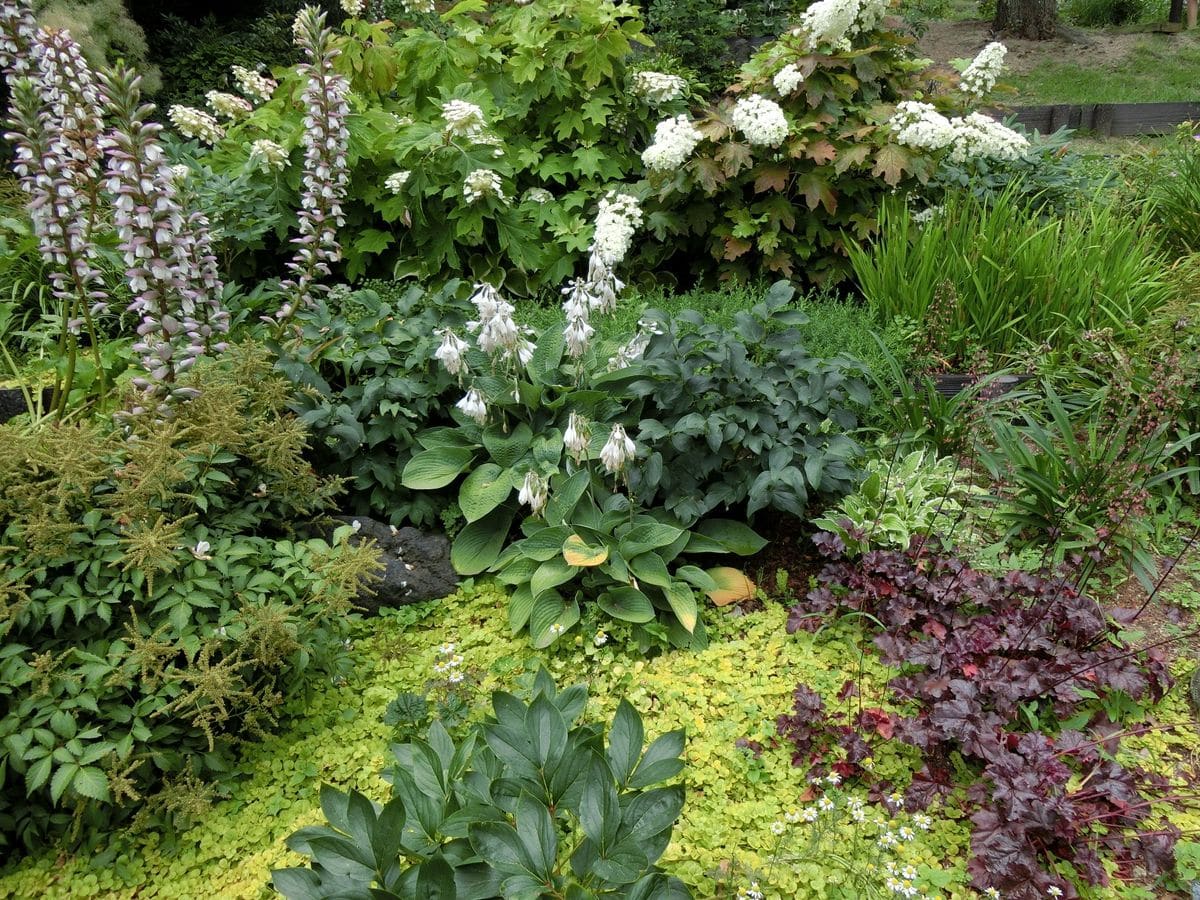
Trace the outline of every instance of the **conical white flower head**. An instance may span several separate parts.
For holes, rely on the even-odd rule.
[[[623,426],[618,424],[613,426],[608,440],[600,452],[600,460],[608,472],[614,474],[620,472],[625,466],[628,460],[633,459],[636,454],[636,445],[627,435]]]
[[[586,455],[590,442],[590,435],[586,419],[573,412],[569,415],[568,424],[563,436],[564,447],[577,463]]]
[[[476,388],[471,388],[463,398],[455,406],[478,424],[483,425],[487,418],[487,406],[481,393]]]
[[[533,515],[540,515],[548,499],[548,486],[544,479],[535,472],[529,471],[526,475],[518,496],[519,503],[530,505]]]
[[[442,341],[433,356],[442,364],[449,374],[456,376],[468,370],[464,355],[469,346],[462,340],[450,328],[436,329],[435,334],[441,336]]]

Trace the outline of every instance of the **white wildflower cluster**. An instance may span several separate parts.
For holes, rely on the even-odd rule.
[[[288,153],[280,144],[268,139],[257,139],[251,145],[249,156],[250,164],[265,172],[272,170],[283,170],[288,164]]]
[[[923,896],[916,883],[919,874],[912,864],[902,866],[888,859],[885,863],[886,878],[885,883],[886,889],[895,896],[910,898],[915,898]]]
[[[214,90],[210,90],[205,94],[207,105],[217,115],[230,120],[235,121],[248,115],[254,110],[250,102],[233,94]]]
[[[433,666],[433,671],[437,674],[446,676],[447,681],[452,684],[460,683],[464,678],[461,668],[464,662],[463,656],[456,653],[456,645],[452,643],[445,643],[438,648],[439,659]]]
[[[607,644],[608,640],[608,636],[606,632],[602,630],[597,632],[593,638],[593,645],[598,648]]]
[[[758,882],[751,882],[750,886],[739,890],[736,896],[736,900],[764,900],[765,894],[760,890]]]
[[[361,16],[366,4],[364,0],[341,0],[340,6],[347,16],[354,18]]]
[[[236,64],[231,67],[233,78],[241,92],[253,100],[269,101],[278,86],[277,82],[270,78],[265,76],[254,70]]]
[[[474,170],[467,175],[463,183],[463,195],[467,202],[473,204],[487,197],[492,196],[502,203],[507,201],[499,174],[495,170],[484,168]]]
[[[527,190],[522,197],[522,202],[531,202],[540,205],[553,201],[554,197],[548,190],[539,187],[535,187]]]
[[[784,112],[778,104],[756,93],[737,101],[732,112],[731,119],[734,128],[742,132],[752,145],[776,147],[786,138],[789,128]]]
[[[882,20],[888,7],[888,0],[819,0],[805,10],[794,33],[805,34],[808,49],[814,49],[821,44],[827,44],[839,50],[849,49],[851,37],[875,28]]]
[[[664,120],[657,124],[653,142],[642,154],[642,161],[649,169],[657,171],[670,171],[678,168],[688,159],[703,136],[692,124],[686,115],[682,115]]]
[[[534,516],[540,515],[548,500],[548,484],[544,478],[536,472],[530,471],[526,475],[518,494],[518,503],[529,505]]]
[[[631,247],[633,235],[643,222],[643,214],[637,199],[629,194],[610,191],[599,203],[591,251],[604,265],[611,267],[623,260]]]
[[[485,128],[485,121],[483,113],[479,106],[468,101],[455,99],[442,104],[442,114],[446,124],[446,131],[451,134],[474,138],[482,134]]]
[[[214,116],[206,112],[184,105],[177,104],[170,107],[168,113],[170,119],[180,133],[188,138],[194,138],[208,144],[214,144],[224,138],[224,130],[218,123]]]
[[[787,64],[773,77],[773,84],[780,95],[785,97],[795,92],[804,80],[804,76],[795,64]]]
[[[632,89],[635,95],[650,105],[660,105],[683,97],[687,89],[687,81],[682,77],[676,75],[651,71],[640,71],[633,75]]]
[[[949,149],[951,161],[958,163],[975,158],[999,160],[1013,160],[1022,157],[1029,148],[1029,142],[1023,135],[981,113],[972,113],[963,117],[946,118],[930,104],[916,101],[902,101],[889,123],[899,143],[918,149],[933,152]]]
[[[1007,48],[1002,42],[991,42],[979,53],[963,72],[960,83],[962,91],[978,100],[992,91],[1003,69]]]
[[[411,172],[407,170],[402,170],[389,175],[384,182],[384,187],[391,193],[397,195],[401,193],[405,185],[411,176]]]
[[[933,220],[936,216],[940,214],[943,208],[939,205],[937,206],[931,206],[911,213],[910,218],[912,222],[919,225],[923,225]]]

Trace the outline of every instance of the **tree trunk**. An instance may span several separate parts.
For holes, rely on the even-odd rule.
[[[997,0],[996,10],[992,25],[994,31],[1022,38],[1034,40],[1044,40],[1056,37],[1058,25],[1057,20],[1057,0]]]

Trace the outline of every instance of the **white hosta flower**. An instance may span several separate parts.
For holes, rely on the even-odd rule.
[[[455,99],[442,104],[442,114],[446,124],[446,131],[453,134],[468,136],[475,136],[482,132],[485,122],[482,110],[479,106],[468,101]]]
[[[487,406],[482,394],[476,388],[471,388],[467,393],[455,406],[479,425],[485,424],[488,413]]]
[[[355,18],[360,17],[365,7],[365,0],[341,0],[340,6],[348,17]]]
[[[703,136],[692,124],[686,115],[680,115],[672,119],[663,120],[657,124],[653,143],[641,154],[642,161],[649,169],[657,171],[671,171],[680,167],[688,159]]]
[[[520,349],[522,340],[521,334],[513,318],[515,307],[501,297],[495,287],[486,283],[477,283],[470,301],[475,305],[479,318],[466,323],[467,330],[472,333],[478,332],[477,342],[480,350],[490,354],[505,351],[516,351]]]
[[[532,202],[540,205],[553,201],[554,197],[548,190],[541,188],[535,187],[527,190],[522,197],[523,202]]]
[[[589,257],[589,267],[586,282],[591,309],[604,313],[611,312],[616,306],[618,296],[625,285],[615,274],[612,267],[603,260],[595,245]]]
[[[564,447],[577,464],[586,456],[590,443],[590,431],[586,419],[573,412],[569,415],[567,427],[563,435]]]
[[[501,179],[498,173],[491,169],[481,168],[473,171],[466,176],[463,185],[463,194],[468,203],[475,203],[487,196],[494,196],[501,202],[506,202]]]
[[[624,259],[630,249],[635,231],[643,223],[643,214],[637,199],[631,195],[611,190],[600,202],[595,224],[591,250],[605,266],[613,267]]]
[[[1002,72],[1007,49],[1005,45],[999,42],[991,42],[977,55],[964,71],[961,77],[960,86],[963,92],[979,100],[993,89]]]
[[[436,329],[435,334],[441,336],[442,342],[433,355],[443,366],[449,374],[457,376],[467,371],[467,364],[464,356],[469,346],[462,340],[450,328]]]
[[[272,169],[279,170],[286,168],[288,161],[288,155],[285,149],[277,143],[268,139],[258,139],[252,143],[249,156],[250,162],[264,172],[268,172]]]
[[[173,179],[178,185],[187,181],[191,173],[190,167],[185,164],[177,164],[170,167]]]
[[[781,106],[774,102],[756,93],[738,100],[732,112],[731,119],[733,126],[744,134],[747,140],[754,145],[776,147],[787,137],[789,127]]]
[[[627,435],[623,426],[618,424],[613,426],[608,440],[600,452],[600,460],[610,474],[615,474],[623,470],[627,462],[636,456],[636,445]]]
[[[650,105],[658,105],[682,98],[687,88],[687,80],[676,75],[651,71],[641,71],[634,74],[632,86],[634,94]]]
[[[211,546],[209,542],[202,540],[190,549],[194,557],[199,560],[210,560],[213,558],[210,554]]]
[[[530,506],[534,516],[540,515],[545,506],[548,499],[548,483],[539,475],[532,471],[527,473],[518,495],[518,502]]]
[[[973,113],[963,117],[957,117],[951,120],[954,131],[954,138],[949,158],[953,162],[962,162],[974,158],[1010,161],[1021,158],[1029,149],[1029,142],[1023,135],[1001,123],[981,113]]]
[[[795,92],[804,80],[804,76],[795,64],[788,64],[773,77],[773,84],[780,95],[785,97]]]
[[[249,115],[253,110],[253,106],[246,100],[233,94],[212,90],[205,94],[207,105],[216,114],[230,120],[237,120]]]
[[[207,112],[179,104],[171,106],[168,112],[169,117],[179,132],[189,138],[194,138],[209,144],[214,144],[224,137],[224,131],[215,118]]]
[[[566,322],[564,333],[567,354],[573,359],[578,359],[583,355],[594,332],[594,328],[589,323],[589,312],[591,300],[588,294],[586,280],[576,278],[561,290],[566,297],[563,306]]]
[[[609,358],[609,369],[614,370],[626,368],[636,361],[642,358],[653,336],[663,334],[662,330],[652,320],[643,320],[638,321],[638,330],[628,342],[618,349],[616,355]]]
[[[385,188],[391,193],[396,195],[400,194],[412,173],[407,170],[401,170],[390,175],[385,179],[384,184]]]
[[[904,101],[896,105],[896,111],[888,122],[895,135],[898,143],[917,149],[935,152],[951,145],[955,138],[955,130],[953,124],[930,104],[916,101]]]
[[[258,72],[239,65],[232,65],[231,70],[235,81],[240,91],[248,97],[265,102],[270,100],[278,85],[276,81]]]

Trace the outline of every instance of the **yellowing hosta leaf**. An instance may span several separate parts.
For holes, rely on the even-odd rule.
[[[606,546],[592,546],[587,544],[581,536],[572,533],[564,542],[562,550],[564,559],[570,566],[589,567],[598,566],[608,559],[609,551]]]
[[[722,607],[732,603],[745,601],[753,598],[756,591],[756,585],[741,571],[731,567],[716,567],[706,570],[708,575],[716,582],[717,588],[706,593],[715,606]]]

